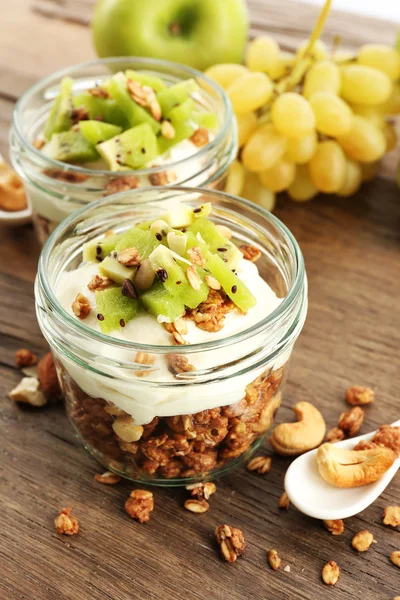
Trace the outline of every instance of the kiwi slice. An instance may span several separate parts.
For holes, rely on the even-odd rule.
[[[99,268],[102,275],[107,277],[113,281],[122,285],[126,279],[133,280],[135,276],[137,269],[136,267],[127,267],[119,263],[116,257],[112,256],[108,256],[100,263]]]
[[[154,159],[158,155],[157,138],[149,124],[144,123],[125,131],[125,132],[97,145],[97,149],[111,170],[123,170],[127,168],[138,169],[145,166],[148,162]]]
[[[139,310],[139,301],[122,295],[122,287],[110,288],[103,291],[96,291],[95,296],[101,332],[107,334],[123,327],[132,319],[136,316]]]
[[[60,86],[60,92],[51,109],[43,132],[46,139],[49,140],[52,138],[53,134],[63,132],[69,130],[72,125],[72,121],[71,116],[73,108],[72,97],[72,93],[73,79],[66,77],[62,79]]]
[[[161,126],[159,122],[153,118],[149,112],[134,101],[129,94],[127,87],[127,80],[124,74],[121,72],[113,76],[107,83],[107,90],[111,96],[127,117],[131,127],[133,127],[140,124],[147,123],[157,135],[160,130]]]
[[[53,134],[50,141],[44,148],[44,153],[51,158],[64,162],[77,162],[79,163],[92,161],[98,159],[99,155],[95,147],[84,137],[80,131],[71,130]]]
[[[116,234],[100,239],[96,239],[86,243],[83,246],[83,261],[87,262],[91,262],[104,259],[107,256],[115,249],[116,245],[121,239],[123,234]]]
[[[219,124],[217,115],[213,113],[205,111],[200,111],[194,110],[191,115],[191,120],[195,122],[199,127],[203,127],[211,130],[215,130]]]
[[[167,87],[166,86],[162,79],[156,76],[147,73],[130,70],[125,71],[126,78],[136,81],[143,86],[147,86],[152,88],[155,92],[159,92]]]
[[[169,292],[161,281],[158,281],[148,290],[143,293],[140,297],[142,303],[146,310],[158,318],[161,317],[160,321],[165,322],[172,322],[182,316],[185,311],[185,305],[179,298],[175,297]]]
[[[116,251],[119,252],[127,248],[134,247],[137,249],[141,260],[142,261],[148,257],[159,244],[159,242],[152,232],[143,230],[137,227],[133,227],[121,236],[120,237],[115,247]]]
[[[172,108],[168,114],[168,119],[173,123],[178,123],[183,121],[187,121],[191,116],[195,108],[195,104],[192,98],[189,98],[181,104]]]
[[[163,154],[169,150],[173,146],[186,139],[190,138],[193,134],[197,128],[189,121],[179,122],[171,121],[175,131],[175,135],[172,139],[168,139],[162,136],[158,136],[158,150],[159,154]]]
[[[209,253],[206,258],[206,267],[219,282],[227,295],[244,313],[256,305],[256,300],[242,280],[228,267],[218,255]]]
[[[96,120],[86,120],[80,122],[79,126],[82,134],[91,144],[95,145],[114,137],[122,132],[122,128],[118,126]]]
[[[214,223],[204,217],[200,217],[193,222],[189,227],[188,230],[195,235],[200,234],[201,238],[208,244],[211,253],[217,254],[229,269],[236,269],[242,258],[242,254],[235,244],[219,233]]]
[[[73,97],[73,104],[75,108],[85,108],[91,120],[97,120],[102,121],[119,126],[125,129],[129,128],[129,123],[123,112],[114,99],[94,96],[88,92],[83,92]]]
[[[161,244],[150,254],[149,259],[154,270],[167,290],[176,298],[180,299],[185,305],[191,308],[195,308],[207,298],[209,289],[207,285],[201,280],[200,289],[196,290],[191,286],[187,277],[184,269],[177,263],[171,250]]]
[[[169,117],[169,112],[178,105],[183,103],[190,98],[191,95],[200,88],[194,79],[189,79],[171,86],[161,91],[157,94],[157,98],[162,110],[163,117]]]

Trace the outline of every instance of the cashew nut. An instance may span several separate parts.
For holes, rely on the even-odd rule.
[[[140,425],[135,425],[132,418],[128,415],[124,415],[117,418],[112,425],[114,432],[125,442],[129,443],[138,441],[141,437],[143,433],[143,427]]]
[[[47,400],[40,386],[39,380],[34,377],[24,377],[16,387],[9,394],[9,396],[13,401],[32,405],[33,406],[40,407],[47,404]]]
[[[376,481],[388,470],[395,460],[395,454],[391,449],[384,447],[380,447],[364,450],[345,450],[329,443],[325,443],[318,449],[317,458],[319,472],[323,479],[332,485],[337,487],[344,488],[359,487]]]
[[[274,431],[270,439],[271,445],[278,454],[285,456],[291,456],[301,454],[317,447],[321,444],[324,438],[326,430],[325,422],[320,412],[311,404],[307,402],[300,402],[295,405],[294,410],[298,421],[294,423],[284,423],[277,426]]]

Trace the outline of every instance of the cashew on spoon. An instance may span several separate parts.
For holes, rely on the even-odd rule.
[[[317,451],[317,458],[319,473],[325,481],[337,487],[344,488],[359,487],[376,481],[391,467],[394,462],[396,457],[394,452],[390,449],[385,447],[381,447],[365,450],[347,450],[328,443],[324,443]]]
[[[320,412],[309,402],[299,402],[293,407],[298,421],[293,423],[284,423],[277,426],[269,440],[274,450],[279,454],[285,456],[293,456],[298,455],[318,447],[322,442],[324,438],[326,430],[326,424]]]

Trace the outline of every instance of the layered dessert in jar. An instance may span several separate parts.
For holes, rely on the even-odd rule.
[[[35,226],[40,241],[44,242],[57,223],[84,204],[103,196],[139,187],[179,184],[218,187],[222,184],[226,171],[236,152],[236,131],[229,101],[222,89],[197,71],[171,63],[149,59],[124,59],[112,58],[81,65],[56,74],[40,82],[23,95],[16,106],[11,134],[11,157],[14,166],[22,178],[33,209]]]
[[[110,469],[130,478],[157,483],[182,484],[216,476],[246,458],[261,442],[281,401],[282,386],[292,348],[304,322],[307,304],[305,279],[301,255],[291,235],[271,215],[249,203],[221,194],[197,190],[159,189],[124,193],[96,204],[57,229],[41,259],[36,288],[39,323],[52,348],[70,419],[87,449]],[[264,220],[270,231],[260,224]]]

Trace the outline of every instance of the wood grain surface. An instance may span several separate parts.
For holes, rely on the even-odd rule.
[[[96,483],[92,475],[103,470],[79,447],[60,405],[37,410],[15,406],[6,396],[21,377],[14,365],[14,352],[23,345],[41,354],[47,349],[36,323],[33,296],[33,284],[39,250],[30,227],[0,230],[0,454],[0,600],[326,600],[390,600],[400,594],[400,572],[389,560],[390,552],[400,549],[400,532],[381,525],[383,507],[399,503],[400,480],[397,476],[381,497],[359,516],[346,520],[344,534],[333,538],[319,522],[306,517],[291,507],[288,512],[277,509],[288,461],[274,456],[272,472],[262,478],[242,468],[219,482],[208,513],[196,516],[181,508],[186,495],[183,490],[154,490],[156,507],[149,523],[141,526],[128,518],[122,507],[133,485],[126,481],[113,488]],[[362,433],[399,418],[400,373],[399,368],[400,327],[399,298],[400,194],[394,182],[383,178],[364,186],[354,199],[319,198],[305,206],[282,199],[276,212],[297,237],[305,257],[309,280],[309,316],[294,353],[283,405],[278,414],[278,421],[292,420],[291,406],[298,400],[309,400],[321,409],[330,428],[336,424],[339,413],[345,409],[344,390],[356,382],[376,389],[376,403],[367,408]],[[0,149],[5,155],[13,102],[32,82],[58,68],[93,57],[87,26],[92,4],[86,0],[44,1],[13,0],[2,12],[0,30]],[[306,36],[317,8],[283,0],[250,2],[253,33],[270,30],[289,48]],[[333,13],[328,24],[327,37],[340,32],[347,46],[373,40],[391,42],[396,29],[395,24]],[[244,556],[233,566],[220,561],[212,534],[216,525],[226,522],[243,530],[248,546]],[[82,527],[77,537],[57,536],[52,519],[63,506],[71,506]],[[367,553],[359,554],[350,547],[353,534],[366,527],[378,541]],[[333,589],[322,584],[320,571],[327,560],[335,560],[341,567],[341,578]],[[266,549],[276,548],[291,572],[269,570],[266,560]]]

